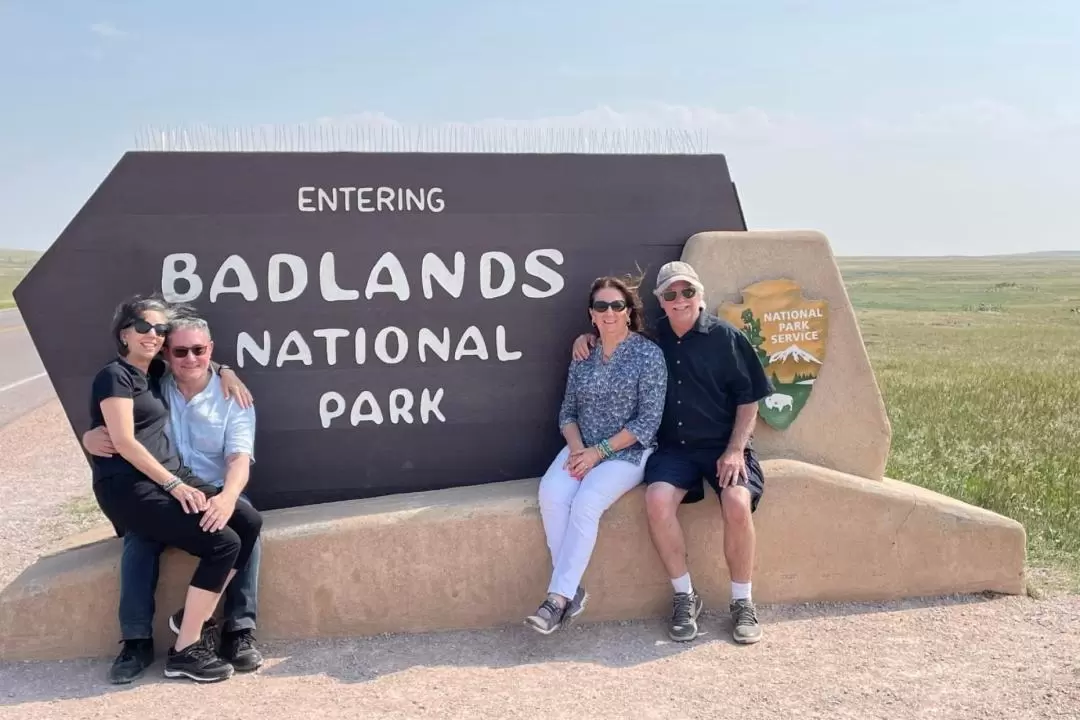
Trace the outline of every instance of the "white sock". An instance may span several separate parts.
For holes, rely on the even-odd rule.
[[[731,596],[732,600],[742,599],[751,600],[751,582],[741,583],[731,582]]]
[[[671,580],[675,593],[686,593],[688,594],[692,592],[692,586],[689,572],[678,578],[674,578]]]

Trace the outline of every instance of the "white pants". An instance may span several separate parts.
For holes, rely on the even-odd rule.
[[[553,565],[553,572],[548,591],[570,599],[574,597],[591,557],[597,539],[599,522],[602,514],[622,496],[643,481],[645,463],[652,450],[646,450],[638,465],[622,460],[606,460],[593,467],[579,482],[563,468],[569,454],[569,448],[564,448],[550,465],[539,485],[539,503],[544,527]]]

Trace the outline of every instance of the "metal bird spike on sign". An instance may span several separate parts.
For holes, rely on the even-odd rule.
[[[798,283],[788,279],[774,279],[756,283],[743,289],[743,304],[726,302],[721,305],[718,314],[743,332],[755,348],[767,375],[773,383],[774,393],[759,402],[759,414],[767,424],[779,430],[787,429],[796,419],[807,402],[825,360],[828,325],[828,310],[826,300],[806,300]]]
[[[645,272],[642,295],[653,318],[660,313],[650,292],[659,266],[681,256],[685,240],[701,231],[746,229],[724,155],[686,153],[660,136],[629,139],[637,152],[619,151],[626,139],[567,133],[513,134],[516,152],[445,152],[446,147],[498,146],[497,137],[431,138],[424,152],[372,152],[384,146],[373,133],[351,135],[350,149],[363,145],[367,151],[332,152],[333,138],[307,143],[305,151],[279,152],[288,134],[240,135],[244,152],[214,152],[215,136],[189,135],[185,148],[126,154],[15,291],[16,300],[76,435],[88,429],[91,379],[115,355],[108,327],[115,306],[131,294],[156,292],[191,303],[209,322],[215,342],[214,359],[230,364],[255,396],[257,431],[249,494],[264,509],[539,477],[563,444],[556,422],[575,336],[588,330],[587,292],[596,276]],[[72,297],[78,298],[78,320],[55,332],[57,317],[69,317]],[[609,152],[595,153],[581,147],[602,138]]]

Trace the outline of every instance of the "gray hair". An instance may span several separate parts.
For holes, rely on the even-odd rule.
[[[129,347],[121,340],[121,333],[137,321],[143,319],[146,313],[154,311],[160,312],[166,316],[166,321],[171,323],[172,315],[171,308],[168,302],[157,293],[147,297],[136,295],[129,298],[118,305],[114,311],[111,328],[112,334],[117,351],[121,357],[126,357],[129,353]]]
[[[170,331],[174,331],[182,329],[188,329],[200,331],[205,333],[208,339],[212,339],[210,328],[206,320],[198,316],[186,314],[179,314],[172,319],[170,325]]]

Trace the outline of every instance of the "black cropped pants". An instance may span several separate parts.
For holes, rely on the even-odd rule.
[[[199,526],[203,513],[186,513],[181,504],[159,485],[143,475],[105,478],[94,483],[94,490],[99,506],[121,534],[128,531],[187,552],[200,560],[190,584],[197,588],[217,593],[222,592],[231,569],[243,567],[251,553],[262,528],[262,517],[249,503],[238,502],[227,526],[216,532],[207,532]],[[177,475],[189,485],[203,492],[208,498],[220,493],[221,489],[202,480],[185,467]]]

